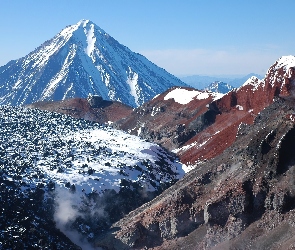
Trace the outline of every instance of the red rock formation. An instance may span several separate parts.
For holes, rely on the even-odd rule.
[[[95,108],[91,107],[86,99],[80,98],[72,98],[74,99],[69,99],[61,101],[43,102],[37,102],[26,106],[29,108],[37,108],[43,110],[60,113],[72,116],[76,118],[81,118],[97,122],[102,123],[114,122],[123,118],[127,116],[132,112],[132,108],[126,105],[119,102],[111,101],[102,101],[99,107]]]
[[[262,82],[255,77],[252,77],[242,86],[238,89],[230,92],[218,100],[214,102],[221,114],[216,117],[216,121],[209,127],[197,134],[186,143],[185,143],[183,148],[177,151],[182,161],[186,163],[191,164],[200,160],[210,159],[218,155],[222,152],[234,142],[238,128],[241,123],[251,124],[258,113],[273,102],[274,98],[279,96],[292,100],[295,96],[294,86],[295,72],[295,59],[292,55],[287,57],[283,57],[274,63],[270,68]]]

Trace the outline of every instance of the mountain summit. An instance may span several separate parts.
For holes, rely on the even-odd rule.
[[[133,52],[125,46],[121,44],[99,27],[89,20],[82,20],[74,25],[68,26],[50,40],[46,42],[25,57],[15,60],[9,62],[0,68],[0,104],[22,105],[38,101],[62,100],[73,97],[87,97],[89,93],[102,96],[106,100],[116,100],[134,107],[138,106],[173,86],[183,86],[187,85],[163,69],[157,66],[141,55]]]

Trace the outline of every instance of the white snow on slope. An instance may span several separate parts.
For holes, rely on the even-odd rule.
[[[130,67],[129,66],[129,71],[127,77],[127,82],[130,88],[130,93],[134,98],[134,100],[137,106],[139,106],[139,98],[137,93],[138,91],[138,83],[137,85],[138,79],[138,75],[135,71],[134,73]]]
[[[164,100],[174,99],[174,101],[183,105],[190,103],[193,99],[202,100],[211,97],[215,100],[220,99],[223,95],[224,94],[209,92],[204,92],[196,90],[189,90],[181,88],[175,88],[167,94],[164,98]]]
[[[295,67],[295,57],[291,55],[287,56],[282,56],[277,62],[277,66],[276,64],[275,70],[278,70],[280,68],[285,68],[283,69],[287,70],[292,67]]]
[[[74,184],[76,191],[88,193],[93,192],[101,193],[108,188],[119,192],[122,179],[130,181],[152,191],[161,183],[168,182],[175,178],[181,178],[184,173],[182,165],[169,155],[158,145],[144,141],[138,137],[130,135],[121,131],[91,123],[83,120],[77,120],[63,115],[35,110],[0,107],[0,147],[5,149],[7,159],[11,166],[6,166],[5,170],[13,176],[15,170],[20,166],[25,166],[21,175],[22,179],[31,187],[35,186],[39,183],[46,183],[52,181],[61,187],[65,187],[67,183]],[[18,155],[16,160],[16,151]]]
[[[248,86],[252,86],[253,90],[256,90],[260,85],[262,81],[255,76],[253,76],[249,78],[242,86],[238,88],[238,90],[245,86],[250,85]]]
[[[64,141],[70,141],[79,142],[79,144],[73,143],[74,155],[80,155],[77,159],[73,161],[73,167],[70,169],[66,169],[62,174],[55,171],[48,171],[47,167],[44,168],[50,178],[55,180],[61,186],[68,182],[75,184],[77,191],[84,189],[86,193],[96,191],[99,193],[106,189],[113,189],[119,191],[123,171],[127,178],[136,182],[140,182],[148,190],[152,191],[155,189],[149,183],[149,181],[144,180],[144,176],[142,176],[142,172],[133,167],[137,165],[144,171],[149,171],[145,165],[141,164],[142,161],[150,161],[153,163],[158,160],[159,148],[157,145],[146,142],[136,137],[114,130],[97,128],[97,129],[84,130],[77,132],[71,133],[63,137],[59,138]],[[102,154],[92,157],[92,151],[100,150],[104,148],[108,155]],[[160,173],[157,169],[151,170],[157,179],[161,178]],[[89,169],[93,170],[92,175],[82,174]],[[48,165],[43,161],[39,161],[38,166],[42,169],[42,165]],[[92,149],[90,149],[85,145],[91,145]],[[165,176],[161,180],[165,182]],[[181,168],[176,171],[182,172]],[[176,166],[181,167],[181,163]],[[83,167],[86,163],[87,167]]]
[[[61,69],[51,80],[47,85],[43,92],[42,93],[42,99],[40,100],[44,100],[54,93],[54,92],[58,86],[59,83],[63,81],[67,76],[68,70],[69,72],[69,67],[73,58],[75,57],[76,53],[76,46],[74,45],[72,45],[69,53],[67,56]],[[66,95],[67,94],[63,95],[66,96]],[[73,85],[72,83],[71,86]]]
[[[94,24],[91,24],[90,27],[90,29],[88,30],[85,29],[84,31],[86,36],[87,42],[86,54],[90,57],[91,57],[93,62],[95,61],[95,58],[93,56],[95,46],[96,38],[94,32]]]

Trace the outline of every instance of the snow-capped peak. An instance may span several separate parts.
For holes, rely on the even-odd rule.
[[[92,24],[94,23],[87,19],[81,19],[81,20],[76,24],[80,26],[80,25],[84,27],[89,23]]]
[[[186,84],[156,65],[149,61],[143,56],[133,52],[125,46],[121,44],[113,38],[98,26],[89,20],[84,19],[73,25],[68,26],[59,33],[52,39],[46,42],[28,55],[22,58],[1,67],[0,76],[2,83],[0,86],[0,104],[23,105],[38,101],[61,100],[68,98],[76,97],[87,98],[88,94],[98,95],[107,100],[119,101],[130,106],[136,107],[151,99],[156,95],[161,93],[174,86],[187,86]]]
[[[106,32],[94,23],[91,21],[86,19],[82,19],[77,23],[73,25],[70,25],[68,26],[59,33],[59,35],[61,35],[65,37],[70,37],[75,34],[75,32],[79,29],[83,29],[85,34],[90,30],[95,31],[93,30],[98,31],[99,34],[103,34],[107,35]],[[75,38],[79,40],[84,41],[86,37],[80,36],[76,34]]]
[[[260,83],[262,81],[255,76],[251,76],[242,86],[249,85],[249,84],[254,86]]]
[[[251,87],[255,89],[254,90],[258,88],[258,85],[259,87],[262,81],[255,76],[251,76],[239,89],[240,89],[245,86],[253,86]]]
[[[203,89],[211,92],[219,93],[224,94],[225,94],[234,89],[235,88],[227,83],[225,83],[221,81],[216,81],[212,83],[207,87]]]
[[[295,57],[291,55],[287,56],[283,56],[278,60],[277,60],[275,64],[276,64],[275,70],[278,70],[280,68],[284,68],[285,71],[292,67],[295,67]]]

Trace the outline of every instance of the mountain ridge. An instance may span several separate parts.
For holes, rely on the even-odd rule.
[[[197,162],[212,158],[219,154],[234,142],[236,133],[240,123],[252,124],[254,119],[259,112],[272,103],[275,97],[283,96],[290,99],[292,95],[290,80],[292,81],[294,74],[289,69],[295,59],[292,55],[278,59],[267,72],[265,79],[261,80],[254,76],[249,78],[240,88],[235,89],[220,97],[215,99],[206,99],[200,100],[192,98],[189,102],[180,104],[174,99],[168,99],[166,98],[173,89],[168,90],[135,110],[126,118],[116,122],[115,125],[119,128],[132,134],[136,134],[144,138],[158,143],[176,153],[184,163],[192,166]],[[183,88],[189,94],[197,90],[187,88]],[[206,95],[206,91],[202,91],[202,95]]]
[[[250,73],[244,76],[218,76],[194,75],[182,77],[179,77],[181,80],[193,87],[199,89],[204,89],[213,82],[217,81],[221,81],[226,83],[236,88],[240,87],[246,80],[252,76],[255,76],[260,79],[263,79],[263,76],[255,73]]]
[[[129,106],[117,101],[111,101],[101,100],[98,104],[94,106],[90,104],[88,99],[80,98],[71,98],[66,100],[58,101],[42,101],[33,103],[25,106],[25,107],[49,111],[69,115],[75,118],[83,119],[97,122],[101,124],[110,124],[127,116],[131,113],[133,109]]]
[[[209,86],[204,89],[205,90],[214,92],[219,93],[225,94],[234,89],[234,87],[228,84],[221,81],[216,81],[212,83]]]
[[[243,124],[239,127],[235,142],[222,153],[211,159],[198,164],[179,181],[153,200],[133,211],[113,225],[113,230],[97,240],[97,246],[113,249],[150,249],[159,250],[184,248],[189,249],[291,249],[294,245],[294,199],[292,195],[294,191],[294,156],[291,152],[294,145],[294,110],[284,99],[277,97],[272,103],[258,114],[251,125]]]

